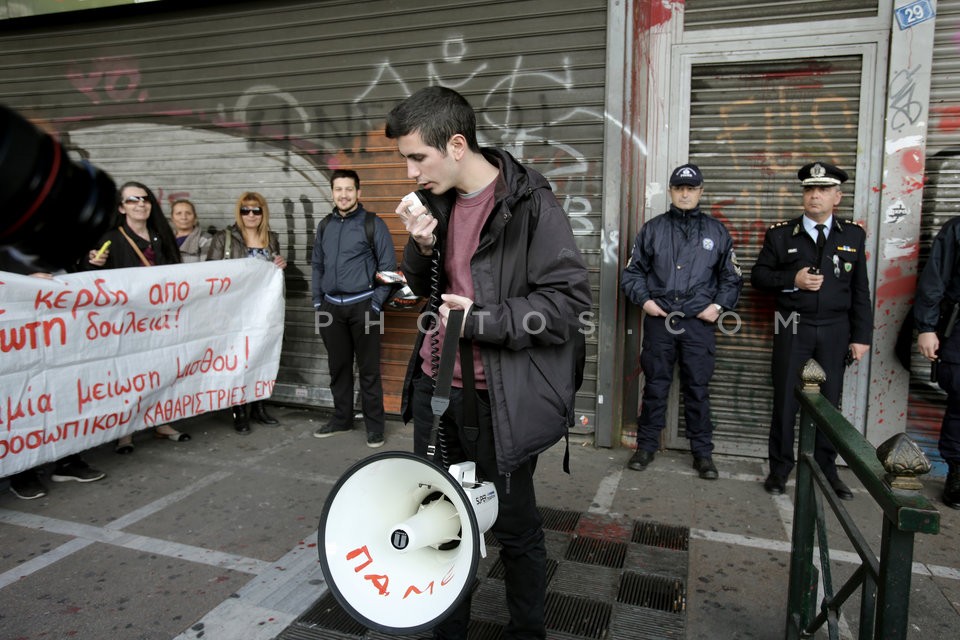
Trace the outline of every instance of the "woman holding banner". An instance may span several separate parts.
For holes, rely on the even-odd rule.
[[[238,200],[235,209],[235,223],[214,235],[206,260],[253,258],[270,262],[284,270],[288,263],[280,253],[279,235],[269,229],[269,209],[264,196],[256,192],[244,192]],[[264,425],[277,425],[278,421],[267,413],[262,403],[258,401],[251,404],[248,412],[247,404],[235,405],[232,410],[235,431],[239,434],[246,435],[250,433],[250,417]]]
[[[118,217],[116,227],[101,237],[99,248],[90,250],[86,259],[80,266],[85,270],[107,268],[119,268],[173,264],[182,262],[178,246],[172,230],[165,218],[153,192],[143,184],[133,181],[124,183],[118,191]],[[166,424],[155,427],[154,434],[156,438],[182,442],[190,440],[190,436]],[[131,454],[134,449],[131,435],[125,435],[117,441],[115,451],[120,454]]]

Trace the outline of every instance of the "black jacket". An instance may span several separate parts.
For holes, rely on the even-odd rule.
[[[913,314],[918,332],[932,332],[937,330],[941,311],[941,302],[960,302],[960,225],[960,218],[953,218],[943,225],[933,241],[928,259],[918,280]]]
[[[89,263],[85,254],[81,259],[78,264],[80,270],[95,270],[101,268],[111,269],[146,266],[136,253],[128,238],[144,253],[149,248],[153,249],[156,265],[180,263],[179,250],[176,246],[166,252],[174,257],[165,256],[161,237],[153,229],[149,229],[151,237],[150,241],[143,239],[133,231],[123,222],[120,227],[114,228],[104,234],[99,240],[95,248],[99,249],[107,240],[111,242],[107,259],[103,267],[98,267]],[[120,232],[122,228],[127,236]]]
[[[312,299],[314,307],[320,307],[325,294],[344,295],[361,293],[374,289],[374,277],[377,271],[391,271],[396,269],[396,256],[389,230],[385,222],[380,217],[375,217],[374,236],[375,249],[370,247],[365,229],[366,209],[361,205],[345,217],[340,215],[335,208],[329,223],[325,227],[321,236],[319,223],[314,241],[312,257]],[[374,291],[372,299],[377,309],[382,309],[392,289],[391,285],[380,286]],[[377,257],[374,261],[374,249]]]
[[[509,153],[496,149],[483,149],[486,159],[500,168],[493,211],[481,231],[479,246],[470,263],[475,292],[475,303],[465,320],[464,336],[479,345],[492,410],[497,462],[500,473],[507,474],[563,437],[574,420],[575,374],[578,330],[588,330],[581,315],[590,312],[592,300],[587,270],[574,240],[569,220],[541,174],[520,164]],[[438,288],[431,287],[431,269],[443,251],[449,217],[457,196],[453,190],[439,197],[422,190],[432,214],[438,219],[436,250],[424,257],[411,239],[405,248],[402,269],[413,292],[435,300],[446,288],[446,274],[440,269]],[[414,374],[422,367],[419,353],[425,334],[420,330],[407,373],[402,412],[405,421],[410,421]],[[545,328],[535,333],[523,327],[526,318],[528,327]],[[421,320],[424,329],[430,326],[426,320]]]
[[[233,224],[226,228],[217,232],[210,243],[207,255],[207,260],[219,260],[227,257],[231,259],[248,258],[248,251],[242,233],[237,225]],[[268,248],[271,259],[280,253],[278,233],[270,230]],[[230,246],[229,257],[226,250],[228,234],[230,239]]]
[[[776,294],[776,307],[785,322],[793,312],[799,313],[799,322],[814,325],[830,325],[847,318],[850,324],[850,342],[860,344],[870,344],[872,337],[873,314],[868,282],[864,230],[851,220],[840,220],[835,215],[819,267],[824,277],[823,285],[819,291],[797,290],[794,282],[796,274],[805,267],[817,267],[817,245],[803,227],[803,216],[774,225],[767,230],[763,245],[751,274],[751,283],[756,288]]]
[[[645,302],[652,299],[667,313],[678,312],[694,317],[714,302],[727,309],[735,308],[742,288],[742,274],[734,252],[732,239],[726,227],[718,220],[702,213],[699,207],[685,212],[672,205],[667,212],[651,219],[642,226],[635,241],[631,260],[622,274],[621,288],[632,303],[642,307]]]

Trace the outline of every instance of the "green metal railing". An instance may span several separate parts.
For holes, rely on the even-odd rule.
[[[786,638],[790,640],[811,636],[826,623],[831,640],[839,639],[838,624],[841,606],[860,588],[859,638],[893,640],[906,639],[915,533],[938,534],[941,515],[919,491],[922,486],[916,477],[930,471],[930,464],[920,448],[906,434],[898,434],[875,449],[820,393],[819,389],[826,376],[817,362],[810,360],[804,366],[801,385],[796,390],[800,403],[800,435],[791,555]],[[816,432],[818,428],[831,442],[883,512],[881,547],[878,557],[835,494],[813,457]],[[850,578],[835,592],[833,585],[823,505],[824,496],[862,562]],[[815,539],[819,550],[824,595],[817,612],[818,571],[813,562]]]

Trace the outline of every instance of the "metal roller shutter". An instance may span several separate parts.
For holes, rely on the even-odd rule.
[[[685,29],[692,30],[731,27],[753,27],[757,26],[871,17],[877,14],[877,0],[846,0],[839,2],[832,0],[792,0],[788,2],[781,0],[685,0]]]
[[[926,182],[923,190],[919,265],[921,269],[926,262],[933,238],[946,221],[960,214],[960,51],[956,43],[956,36],[960,29],[960,0],[939,0],[936,5],[935,32],[929,109],[930,115],[926,152],[925,174]],[[921,445],[933,462],[940,460],[937,444],[946,395],[936,385],[929,382],[930,366],[914,347],[911,351],[911,379],[907,431]]]
[[[772,297],[755,291],[748,281],[767,229],[772,223],[793,218],[802,212],[801,197],[796,178],[796,168],[813,159],[828,159],[847,169],[851,175],[839,215],[852,218],[859,113],[861,56],[837,56],[828,58],[747,61],[715,64],[694,64],[691,71],[689,159],[702,169],[705,179],[704,206],[730,229],[743,270],[745,283],[736,318],[731,314],[724,323],[727,333],[718,333],[716,371],[711,386],[712,411],[717,430],[714,440],[718,451],[765,456],[772,404],[770,369],[774,316]],[[685,448],[685,441],[675,443]]]
[[[74,23],[47,27],[6,23],[0,35],[1,100],[59,133],[74,152],[84,155],[119,181],[136,178],[152,187],[165,205],[178,196],[195,201],[202,225],[220,228],[230,223],[235,200],[244,189],[263,192],[271,206],[271,227],[280,233],[282,247],[289,261],[284,345],[274,400],[330,407],[325,351],[315,329],[310,294],[310,255],[316,223],[332,208],[327,177],[332,167],[356,168],[362,180],[362,201],[371,211],[390,212],[412,185],[393,143],[382,136],[384,114],[396,103],[423,86],[443,84],[464,93],[480,113],[480,143],[500,145],[548,176],[569,215],[596,289],[599,281],[606,13],[605,1],[536,0],[437,3],[380,0],[360,2],[234,2],[171,10],[161,3],[140,5],[122,13],[79,12]],[[387,411],[399,411],[399,390],[415,332],[414,313],[389,312],[382,359]],[[591,431],[596,404],[596,337],[588,337],[588,367],[576,410]],[[391,212],[386,216],[399,255],[406,237]]]

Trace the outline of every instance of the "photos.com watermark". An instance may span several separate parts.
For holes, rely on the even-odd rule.
[[[743,320],[736,311],[729,310],[720,314],[715,323],[719,330],[726,335],[736,335],[743,327]],[[546,330],[547,322],[544,314],[535,311],[525,314],[522,320],[523,329],[530,335],[537,335]],[[789,328],[792,334],[796,334],[799,321],[799,312],[793,312],[786,317],[776,310],[774,325],[774,333],[779,335],[781,328]],[[384,315],[366,312],[364,332],[369,333],[376,328],[380,335],[385,335]],[[578,319],[580,325],[579,332],[586,336],[592,336],[598,328],[594,320],[595,314],[591,311],[581,313]],[[420,314],[417,319],[417,326],[420,332],[427,333],[440,320],[437,313],[429,311]],[[683,334],[686,330],[682,327],[674,327],[674,320],[688,317],[682,312],[672,312],[663,318],[667,331],[676,335]],[[328,327],[333,323],[333,315],[325,311],[315,311],[315,333],[319,334],[321,329]],[[482,310],[471,314],[477,321],[477,334],[483,334],[484,320],[492,314]]]
[[[545,315],[536,311],[525,314],[522,320],[522,326],[525,332],[531,335],[537,335],[546,330],[547,320]],[[365,315],[364,332],[369,333],[375,329],[383,336],[385,331],[383,314],[373,314],[368,311]],[[440,316],[434,312],[429,311],[419,314],[417,320],[417,327],[421,332],[426,333],[439,322]],[[596,325],[593,320],[595,314],[591,312],[582,312],[578,318],[580,326],[578,331],[586,336],[593,335],[596,331]],[[315,333],[319,334],[321,329],[331,326],[334,317],[329,312],[317,310],[315,314]],[[488,311],[481,310],[471,313],[471,317],[476,318],[477,322],[476,334],[482,334],[485,320],[492,314]]]

